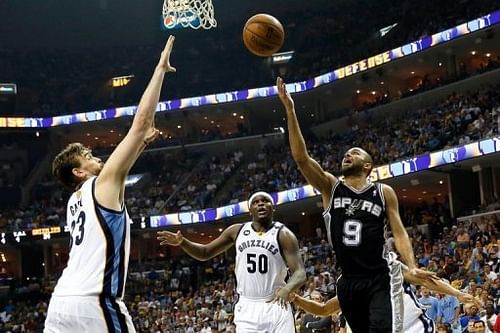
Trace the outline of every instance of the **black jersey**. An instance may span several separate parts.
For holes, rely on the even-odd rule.
[[[353,276],[364,277],[389,271],[388,266],[385,247],[386,215],[385,202],[381,184],[370,184],[365,188],[359,191],[349,186],[340,180],[333,186],[330,204],[323,214],[329,241],[336,253],[337,259],[344,276]]]

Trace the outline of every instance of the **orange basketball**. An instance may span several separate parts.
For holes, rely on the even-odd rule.
[[[243,30],[243,40],[245,45],[249,51],[258,56],[267,57],[275,53],[282,47],[284,40],[284,30],[282,24],[273,16],[266,14],[256,14],[249,19],[246,23]]]

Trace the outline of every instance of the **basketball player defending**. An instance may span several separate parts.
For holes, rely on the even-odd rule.
[[[303,263],[300,257],[297,238],[290,230],[281,223],[273,220],[274,204],[273,198],[267,192],[256,192],[250,197],[248,204],[252,221],[241,224],[235,224],[225,229],[219,237],[206,245],[192,242],[182,236],[180,230],[176,233],[165,231],[158,232],[158,240],[164,245],[180,246],[183,250],[195,259],[206,261],[222,253],[235,244],[236,258],[235,274],[237,281],[237,292],[240,298],[235,306],[234,321],[237,333],[256,333],[261,332],[272,333],[295,332],[293,312],[288,301],[289,294],[301,286],[306,281],[306,275]],[[284,282],[289,268],[292,274],[287,283]]]
[[[279,96],[286,110],[290,145],[293,157],[305,179],[321,193],[324,210],[323,215],[327,231],[328,239],[336,254],[338,262],[342,270],[342,275],[337,284],[337,294],[343,312],[354,333],[381,332],[402,332],[402,284],[394,283],[388,264],[388,254],[385,249],[386,220],[388,219],[395,241],[395,245],[411,275],[418,277],[428,273],[417,270],[411,243],[399,215],[397,198],[394,190],[388,185],[371,183],[368,179],[373,167],[372,157],[361,148],[351,148],[346,152],[342,161],[342,180],[323,170],[319,163],[309,156],[296,116],[293,101],[282,79],[278,77],[277,84]]]
[[[424,286],[433,291],[438,293],[451,295],[456,297],[464,304],[473,303],[480,307],[480,302],[471,295],[454,288],[446,281],[441,279],[436,279],[430,276],[424,277],[425,272],[418,269],[423,274],[419,277],[409,274],[407,267],[396,260],[393,265],[400,265],[405,280],[404,287],[405,291],[404,296],[404,323],[403,328],[405,333],[431,333],[435,332],[435,324],[431,318],[426,315],[424,306],[420,304],[413,291],[409,283]],[[323,304],[309,300],[292,293],[290,299],[293,303],[311,314],[319,316],[329,316],[341,310],[337,296]]]
[[[126,332],[135,332],[131,318],[122,300],[127,273],[130,243],[130,220],[124,204],[125,178],[145,146],[156,138],[159,132],[154,126],[154,117],[165,73],[175,72],[169,61],[174,39],[170,36],[162,53],[158,64],[141,100],[129,131],[104,164],[80,143],[72,143],[56,156],[53,162],[53,174],[68,188],[73,191],[67,205],[67,225],[71,228],[70,251],[68,263],[56,285],[49,305],[44,332],[48,333],[107,332],[119,333]]]

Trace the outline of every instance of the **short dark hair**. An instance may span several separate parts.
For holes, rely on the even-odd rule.
[[[480,324],[483,326],[481,327],[486,327],[485,323],[483,322],[485,321],[479,320],[475,320],[474,323],[474,327],[476,324]]]
[[[89,150],[80,143],[71,143],[62,150],[54,159],[52,163],[52,172],[55,177],[67,188],[72,191],[76,190],[76,188],[79,184],[79,180],[74,176],[72,171],[74,167],[75,168],[80,166],[80,162],[78,159],[79,156],[83,156]]]
[[[371,165],[371,167],[368,172],[367,177],[370,176],[373,169],[374,164],[372,156],[367,151],[363,149],[364,153],[364,162],[366,163],[370,163]]]

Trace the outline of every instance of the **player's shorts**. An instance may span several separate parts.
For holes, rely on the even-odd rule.
[[[234,323],[236,327],[236,333],[291,333],[295,332],[295,328],[293,312],[290,304],[287,304],[285,308],[275,303],[267,303],[266,300],[255,300],[241,297],[235,305],[234,314]]]
[[[424,315],[421,316],[421,317],[415,320],[409,321],[407,322],[405,318],[404,331],[406,333],[433,333],[435,332],[435,328],[434,321],[430,319]]]
[[[374,276],[363,278],[348,278],[341,276],[337,283],[337,293],[341,309],[353,333],[403,333],[403,299],[402,274],[393,277],[388,273],[383,273]]]
[[[78,297],[74,296],[63,297],[59,296],[52,296],[49,305],[45,324],[44,333],[72,333],[95,332],[124,333],[136,333],[131,318],[122,300],[95,296]]]

